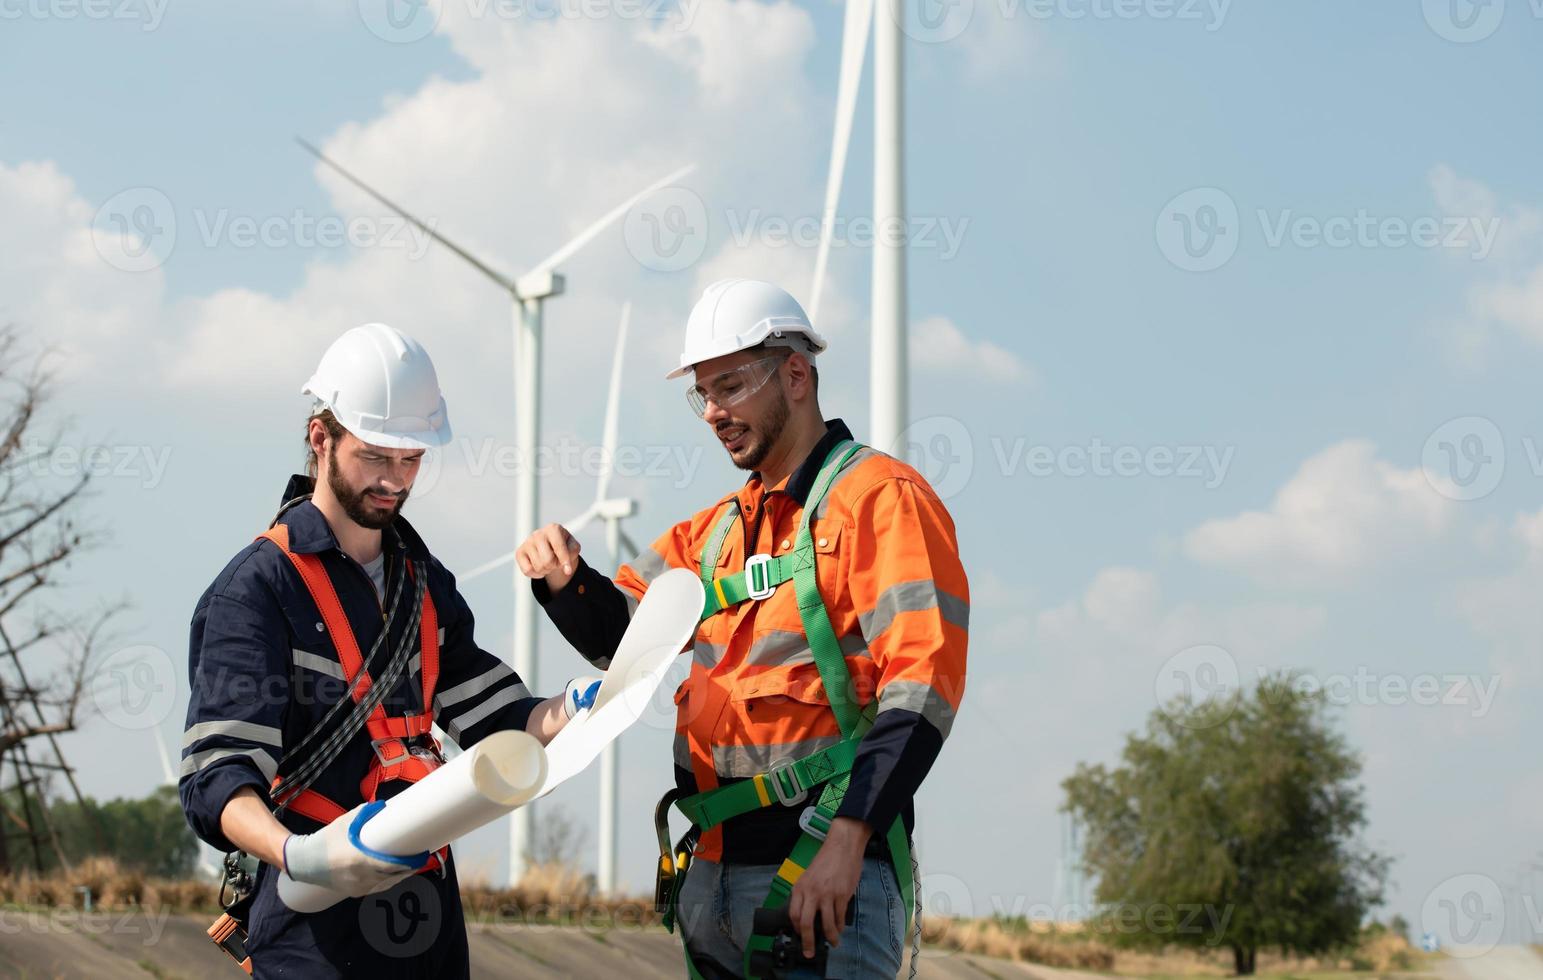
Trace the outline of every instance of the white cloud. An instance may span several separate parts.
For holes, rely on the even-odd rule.
[[[12,168],[0,163],[0,215],[4,216],[6,234],[0,237],[0,321],[46,339],[59,356],[55,361],[63,377],[76,377],[122,364],[116,355],[126,342],[144,337],[143,329],[163,313],[164,275],[158,267],[139,272],[126,272],[108,263],[126,242],[107,227],[100,239],[92,235],[95,208],[80,196],[73,181],[51,162],[21,162]]]
[[[1450,166],[1443,164],[1434,167],[1428,177],[1434,201],[1446,217],[1494,223],[1496,240],[1484,264],[1472,264],[1475,276],[1468,293],[1466,317],[1450,329],[1451,344],[1466,364],[1480,363],[1491,332],[1496,328],[1511,331],[1529,342],[1543,344],[1543,209],[1523,204],[1503,205],[1495,191],[1482,182],[1456,173]]]
[[[972,379],[1004,383],[1031,384],[1035,379],[1034,372],[1014,353],[988,340],[973,340],[946,316],[930,316],[912,325],[909,348],[912,363],[917,371],[968,377]]]
[[[1263,581],[1305,584],[1342,578],[1410,553],[1442,532],[1451,521],[1452,502],[1434,491],[1419,468],[1401,469],[1377,457],[1374,445],[1365,440],[1345,440],[1306,460],[1275,496],[1268,511],[1248,511],[1233,517],[1210,521],[1188,532],[1184,540],[1185,553],[1197,561],[1242,570]]]

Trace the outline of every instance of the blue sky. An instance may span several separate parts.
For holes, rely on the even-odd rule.
[[[917,460],[949,494],[973,591],[970,689],[952,739],[920,800],[922,860],[978,913],[1052,899],[1059,780],[1080,760],[1110,760],[1177,669],[1220,666],[1245,682],[1262,669],[1300,668],[1332,687],[1360,675],[1392,685],[1337,710],[1346,737],[1367,756],[1368,841],[1396,857],[1389,906],[1413,919],[1473,873],[1506,883],[1534,845],[1543,776],[1526,746],[1539,736],[1536,588],[1543,585],[1543,434],[1530,377],[1543,361],[1543,190],[1537,186],[1536,48],[1543,26],[1532,5],[1176,4],[954,0],[938,32],[912,25],[907,85],[915,442],[949,451]],[[551,16],[577,5],[442,2],[434,34],[405,44],[378,37],[382,7],[283,2],[259,8],[134,0],[96,18],[61,0],[0,3],[0,80],[17,98],[0,127],[0,314],[63,353],[59,408],[75,420],[67,446],[107,446],[131,463],[99,480],[91,511],[113,532],[110,545],[78,561],[63,601],[130,595],[124,643],[151,646],[180,671],[193,601],[226,559],[263,526],[299,454],[300,385],[329,340],[349,326],[380,318],[418,335],[435,355],[460,437],[408,512],[453,570],[491,558],[512,536],[511,476],[476,462],[513,439],[508,312],[498,293],[438,249],[311,245],[305,223],[357,221],[363,233],[392,231],[380,208],[320,170],[291,141],[305,135],[510,272],[525,269],[620,198],[687,161],[700,167],[669,200],[693,205],[688,266],[669,269],[626,231],[647,226],[639,211],[568,263],[569,293],[549,306],[545,432],[553,445],[595,444],[619,304],[634,302],[622,442],[681,462],[619,481],[641,503],[630,533],[647,540],[739,480],[664,375],[694,295],[722,274],[758,274],[806,294],[814,250],[778,241],[774,221],[817,217],[829,147],[841,24],[840,6],[733,0],[629,17],[619,0],[598,16]],[[866,432],[867,250],[836,248],[821,324],[834,343],[822,366],[825,408]],[[67,742],[93,794],[138,794],[159,777],[153,739],[99,718]],[[627,736],[623,879],[641,890],[650,867],[647,805],[668,780],[665,729]],[[841,213],[859,219],[870,210],[871,91],[864,81]],[[147,201],[163,232],[152,268],[129,272],[110,218]],[[495,575],[467,585],[484,646],[508,654],[509,582]],[[1171,474],[1158,457],[1129,475],[1099,475],[1077,461],[1094,445],[1227,461]],[[1396,684],[1461,676],[1495,687],[1492,700],[1410,704]],[[583,508],[594,478],[562,471],[543,480],[542,515],[556,521]],[[545,633],[538,686],[554,690],[582,665]],[[1175,237],[1215,216],[1224,231],[1197,259]],[[560,801],[587,822],[595,808],[592,776]],[[501,867],[500,836],[486,833],[465,848]],[[186,685],[158,727],[175,748]],[[1023,829],[1006,854],[978,843],[1005,826]],[[270,244],[243,245],[241,219],[273,228]],[[945,802],[989,782],[998,788],[970,808]],[[1410,244],[1422,221],[1448,244]]]

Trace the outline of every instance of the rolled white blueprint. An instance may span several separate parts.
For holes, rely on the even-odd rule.
[[[613,657],[591,707],[576,714],[547,746],[548,774],[538,798],[586,768],[605,748],[643,715],[677,655],[694,635],[705,596],[699,576],[685,569],[671,569],[652,581]]]
[[[394,855],[410,855],[439,848],[526,803],[540,791],[546,779],[547,759],[538,739],[522,731],[507,730],[492,733],[472,747],[389,800],[360,830],[360,842],[373,849]],[[292,910],[309,913],[324,910],[347,896],[332,890],[294,880],[281,871],[278,881],[279,898]]]
[[[360,830],[360,841],[371,849],[394,855],[409,855],[437,849],[549,792],[586,768],[615,739],[642,716],[677,655],[693,638],[706,597],[698,575],[684,569],[672,569],[654,579],[633,615],[592,704],[572,718],[545,749],[531,734],[512,730],[495,732],[388,801]],[[327,888],[296,882],[282,871],[278,880],[279,897],[291,910],[308,913],[324,910],[346,897]]]

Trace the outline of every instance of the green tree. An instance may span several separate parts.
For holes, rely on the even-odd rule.
[[[49,814],[66,852],[72,860],[92,854],[104,854],[113,858],[120,866],[160,877],[176,878],[189,876],[195,868],[200,846],[186,822],[175,786],[161,786],[142,799],[117,798],[101,804],[87,796],[82,803],[55,801],[50,805]],[[99,846],[91,823],[92,815],[101,827],[105,848]]]
[[[1260,947],[1311,955],[1350,947],[1370,909],[1380,904],[1389,861],[1359,842],[1365,819],[1359,760],[1329,724],[1323,699],[1303,692],[1290,674],[1264,678],[1250,696],[1194,702],[1178,698],[1150,715],[1144,733],[1129,735],[1118,768],[1081,764],[1063,783],[1065,805],[1086,827],[1083,864],[1098,880],[1096,894],[1103,926],[1115,939],[1133,945],[1195,945],[1230,948],[1238,975],[1252,975]]]

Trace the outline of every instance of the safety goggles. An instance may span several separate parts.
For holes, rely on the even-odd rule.
[[[743,402],[762,388],[775,374],[782,361],[786,359],[786,354],[775,354],[745,364],[718,375],[706,386],[694,385],[685,391],[688,403],[699,418],[705,418],[708,401],[712,402],[725,409]]]

